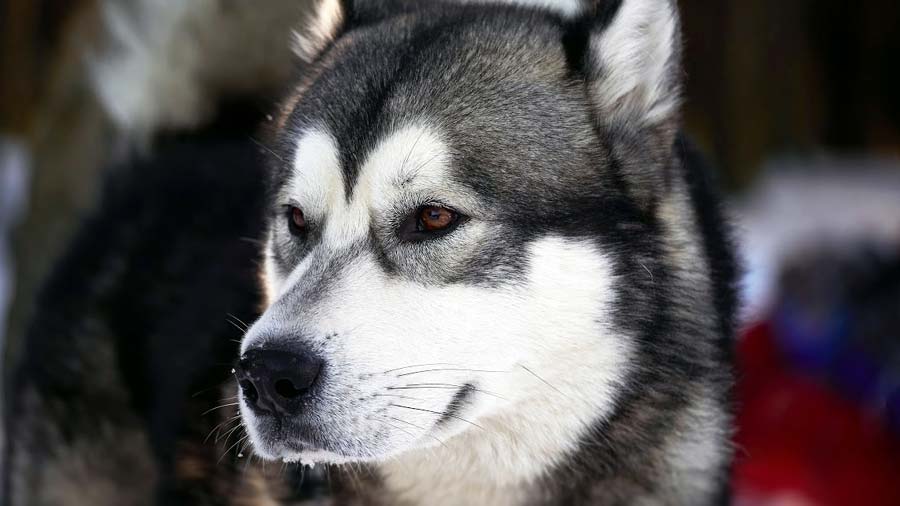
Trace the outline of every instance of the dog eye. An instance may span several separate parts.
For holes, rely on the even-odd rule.
[[[466,217],[451,209],[437,205],[426,205],[419,208],[402,223],[398,232],[402,240],[414,242],[437,238],[452,232]]]
[[[458,220],[459,216],[456,212],[446,208],[435,206],[423,206],[418,212],[418,230],[431,232],[442,231],[452,226]]]
[[[298,207],[292,206],[288,208],[288,223],[290,232],[295,235],[299,235],[306,231],[306,223],[303,211]]]

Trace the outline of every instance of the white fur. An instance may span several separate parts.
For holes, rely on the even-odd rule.
[[[345,208],[345,194],[341,171],[338,148],[334,139],[324,128],[312,128],[299,136],[294,159],[294,171],[282,201],[295,204],[301,207],[307,220],[318,222],[324,220],[327,214],[329,218],[343,214],[338,212]]]
[[[312,20],[307,24],[303,30],[294,32],[294,52],[305,61],[310,62],[335,38],[344,20],[344,14],[341,0],[320,0]]]
[[[278,280],[277,271],[273,254],[270,248],[266,247],[264,253],[263,264],[263,268],[261,273],[260,280],[263,290],[264,303],[267,307],[274,302],[279,294],[275,290],[275,284],[269,280]]]
[[[472,319],[473,333],[453,340],[446,354],[470,363],[478,357],[489,367],[507,368],[511,373],[486,377],[480,388],[503,395],[504,400],[491,399],[489,405],[473,411],[474,419],[483,429],[468,427],[462,433],[444,440],[444,445],[409,451],[385,462],[381,468],[390,489],[413,501],[426,499],[429,504],[490,504],[515,503],[531,490],[526,486],[575,450],[577,442],[594,423],[608,414],[631,355],[631,343],[623,336],[611,335],[605,324],[612,281],[607,260],[591,245],[549,236],[531,246],[528,284],[496,297],[517,300],[509,305],[492,300],[494,295],[472,290],[464,295],[477,310],[458,316]],[[494,347],[478,346],[491,331],[500,334]]]
[[[447,147],[433,128],[424,123],[400,128],[380,143],[368,156],[361,169],[351,198],[348,202],[338,157],[338,147],[331,136],[321,128],[308,130],[300,134],[294,162],[296,169],[286,192],[281,198],[285,202],[294,201],[301,206],[306,217],[320,224],[325,229],[324,247],[338,249],[366,236],[373,216],[382,216],[395,208],[409,206],[422,196],[442,192],[457,201],[460,207],[469,210],[474,204],[474,198],[458,190],[451,190],[446,184],[445,172],[449,159]]]
[[[614,298],[612,268],[606,256],[590,243],[548,236],[529,245],[524,278],[487,287],[465,284],[433,285],[403,276],[387,276],[373,255],[362,254],[344,266],[323,297],[300,306],[290,294],[302,293],[312,260],[326,263],[398,209],[416,205],[422,198],[437,198],[449,205],[472,210],[472,220],[443,241],[425,246],[394,245],[409,262],[462,255],[488,240],[491,224],[479,219],[477,199],[448,178],[450,156],[439,128],[422,121],[396,130],[379,144],[364,162],[352,198],[347,203],[333,139],[321,130],[306,131],[298,143],[295,175],[286,195],[326,225],[322,246],[314,248],[288,277],[268,279],[272,293],[280,294],[242,342],[243,351],[262,340],[301,323],[309,345],[324,351],[333,373],[329,378],[329,406],[321,406],[320,418],[340,439],[361,442],[368,453],[350,459],[379,461],[389,486],[406,497],[449,497],[450,489],[471,489],[475,503],[505,495],[531,481],[574,449],[580,436],[609,412],[633,351],[628,337],[610,333],[607,311]],[[320,451],[295,453],[275,447],[255,432],[253,414],[243,408],[257,452],[272,459],[345,461],[348,457]],[[478,389],[457,419],[433,428],[460,385],[472,382]],[[409,398],[371,397],[372,393],[399,394]],[[356,397],[368,399],[362,406],[346,404]],[[325,345],[324,336],[337,333],[338,339]],[[421,384],[448,386],[418,390]],[[400,408],[392,403],[431,411]]]
[[[608,27],[591,38],[591,50],[598,75],[592,85],[597,107],[602,112],[601,120],[608,123],[633,121],[642,124],[654,124],[670,116],[677,107],[679,98],[676,84],[670,75],[678,41],[678,18],[672,0],[624,0]]]
[[[548,10],[557,14],[565,18],[574,18],[578,15],[584,12],[586,2],[579,0],[461,0],[461,3],[499,3],[513,5],[529,8],[539,8]]]

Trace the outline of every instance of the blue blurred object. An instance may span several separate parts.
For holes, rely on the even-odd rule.
[[[795,370],[824,381],[845,396],[885,419],[895,431],[900,432],[900,253],[869,247],[846,250],[819,250],[799,257],[787,264],[782,274],[781,293],[772,320],[778,348]]]

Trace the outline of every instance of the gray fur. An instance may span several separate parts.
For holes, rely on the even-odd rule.
[[[351,459],[372,460],[384,484],[374,483],[386,503],[458,503],[475,500],[503,504],[709,504],[725,499],[731,455],[731,348],[734,270],[727,230],[694,152],[679,135],[680,49],[677,14],[669,0],[584,3],[578,15],[506,2],[479,3],[379,1],[345,3],[338,24],[322,32],[335,34],[309,61],[306,77],[286,103],[275,133],[268,252],[274,266],[269,275],[285,280],[301,264],[303,275],[280,294],[245,338],[243,349],[303,347],[338,363],[307,411],[313,430],[291,429],[290,421],[251,417],[258,451],[273,456],[294,444]],[[370,389],[369,375],[351,380],[339,360],[357,345],[353,330],[320,336],[315,326],[345,294],[344,274],[371,260],[387,278],[418,286],[508,289],[527,281],[531,247],[551,236],[586,242],[611,259],[615,282],[611,327],[621,345],[637,350],[609,399],[613,412],[597,418],[562,462],[546,462],[537,478],[519,482],[487,477],[491,464],[474,462],[471,470],[439,467],[440,459],[464,451],[458,435],[419,459],[412,450],[396,458],[416,463],[410,488],[396,487],[399,466],[378,460],[386,435],[364,433],[365,413],[376,401],[349,398],[354,388]],[[423,120],[442,131],[450,153],[448,185],[477,196],[467,205],[483,233],[478,241],[452,237],[413,249],[397,240],[392,229],[400,218],[374,215],[367,239],[347,244],[326,244],[328,210],[310,220],[310,235],[297,240],[285,228],[284,207],[293,205],[291,184],[298,174],[317,168],[294,164],[303,135],[321,129],[333,137],[347,203],[355,202],[363,171],[377,146],[403,125]],[[431,490],[416,490],[416,481],[435,485]],[[393,182],[401,191],[407,179]]]

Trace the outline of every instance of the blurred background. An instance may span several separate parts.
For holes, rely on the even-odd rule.
[[[733,475],[739,504],[900,504],[900,3],[890,0],[757,0],[680,0],[685,34],[686,128],[715,164],[734,219],[745,264],[743,326],[739,343],[738,432],[739,458]],[[92,53],[105,44],[101,9],[97,0],[0,0],[0,259],[0,332],[6,366],[15,362],[35,292],[82,217],[94,205],[105,167],[134,141],[100,104],[87,78]],[[166,9],[165,2],[140,1],[151,8]]]

